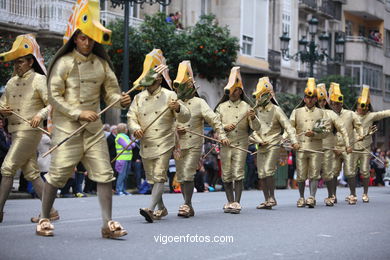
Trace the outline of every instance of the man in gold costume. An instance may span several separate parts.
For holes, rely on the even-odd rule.
[[[165,60],[161,50],[155,49],[146,56],[142,74],[134,83],[135,87],[144,87],[145,89],[135,96],[127,115],[130,134],[134,135],[141,142],[140,153],[143,163],[147,182],[153,186],[152,191],[151,202],[148,208],[141,208],[140,213],[147,222],[151,223],[155,220],[160,219],[168,214],[168,212],[163,202],[164,183],[166,182],[169,163],[175,144],[175,119],[181,123],[185,123],[189,121],[191,115],[190,112],[178,97],[175,92],[162,87],[162,77],[160,72],[156,72],[161,65],[165,65]],[[168,85],[171,83],[165,75]],[[158,209],[155,212],[156,205]]]
[[[54,227],[49,220],[49,210],[54,202],[58,188],[63,187],[74,171],[75,166],[81,161],[87,170],[89,178],[97,183],[97,190],[102,216],[103,224],[101,232],[103,238],[116,238],[128,234],[119,223],[111,219],[112,211],[112,182],[115,178],[110,164],[108,149],[103,130],[103,126],[98,114],[100,107],[100,99],[104,98],[107,105],[118,101],[117,107],[127,108],[130,104],[130,96],[120,93],[120,89],[109,58],[101,44],[109,44],[111,40],[111,32],[100,24],[99,1],[95,0],[83,1],[79,0],[73,9],[73,13],[69,21],[67,31],[64,37],[64,45],[56,54],[49,68],[48,79],[49,101],[54,110],[53,121],[55,128],[53,134],[53,145],[57,144],[66,138],[84,123],[90,122],[85,128],[60,146],[53,152],[49,172],[46,176],[47,182],[44,187],[41,218],[36,229],[37,235],[46,236],[52,236]]]
[[[240,67],[232,67],[228,83],[224,89],[225,94],[216,109],[216,113],[219,117],[223,127],[231,144],[244,149],[248,148],[249,129],[257,130],[261,127],[256,117],[255,112],[244,99],[244,91],[240,71]],[[228,146],[222,146],[220,152],[222,168],[222,178],[226,195],[228,201],[223,207],[224,212],[236,214],[240,213],[241,209],[240,201],[242,193],[247,152]]]
[[[262,187],[265,201],[261,203],[257,207],[257,209],[272,209],[272,207],[278,205],[274,194],[275,186],[275,181],[274,177],[280,157],[281,146],[282,144],[282,134],[285,130],[286,135],[290,138],[293,148],[298,149],[299,147],[295,133],[295,130],[290,123],[288,118],[278,104],[275,98],[272,84],[270,82],[268,77],[264,77],[259,79],[256,89],[253,95],[256,99],[258,108],[256,110],[261,126],[252,136],[254,140],[259,146],[257,154],[257,162],[258,174]]]
[[[204,140],[201,136],[196,135],[186,132],[186,128],[199,134],[203,134],[204,122],[205,121],[216,131],[219,137],[226,146],[228,144],[228,140],[218,117],[212,110],[204,100],[198,97],[195,87],[195,83],[190,61],[184,61],[179,64],[178,73],[174,83],[174,87],[178,96],[185,94],[183,101],[184,105],[190,110],[191,116],[190,120],[185,123],[177,123],[177,129],[179,136],[179,140],[178,144],[180,149],[180,154],[179,158],[176,158],[176,172],[177,180],[181,185],[181,189],[184,199],[184,204],[179,207],[178,216],[187,218],[195,215],[192,205],[192,197],[194,189],[194,178],[198,164],[201,155],[201,151]]]
[[[333,169],[333,162],[335,159],[334,147],[336,144],[336,132],[339,132],[343,137],[346,143],[346,147],[350,147],[350,144],[348,135],[342,121],[341,122],[336,113],[329,107],[328,100],[328,96],[325,84],[322,83],[317,85],[317,90],[318,104],[320,108],[324,110],[325,114],[325,118],[329,121],[330,131],[328,135],[322,140],[324,155],[322,162],[321,174],[322,178],[327,186],[328,196],[324,201],[326,206],[334,206],[334,200],[335,196],[333,193],[334,189],[333,185],[336,185],[333,181],[334,172]]]
[[[46,81],[46,70],[39,46],[37,43],[33,34],[25,34],[17,37],[10,51],[0,54],[0,60],[3,62],[14,61],[14,76],[7,82],[5,91],[0,100],[0,112],[2,116],[7,116],[9,123],[8,128],[12,136],[12,144],[6,156],[1,168],[2,180],[0,188],[0,224],[3,219],[3,209],[10,192],[13,184],[13,180],[17,170],[21,169],[27,181],[31,181],[35,191],[40,199],[42,198],[43,182],[40,176],[40,171],[37,164],[37,157],[36,152],[42,133],[36,128],[42,125],[43,120],[47,118],[49,111]],[[52,209],[49,216],[53,220],[59,219],[58,212]],[[30,125],[12,113],[11,111],[15,112],[30,122]],[[38,218],[31,218],[35,222]]]
[[[330,127],[326,120],[325,112],[316,106],[317,100],[317,94],[315,80],[314,78],[309,78],[303,95],[305,95],[300,107],[294,109],[290,117],[291,124],[295,128],[301,150],[297,151],[296,161],[297,169],[297,180],[300,197],[297,202],[297,207],[305,207],[306,205],[310,208],[314,208],[316,204],[316,200],[315,197],[317,189],[323,157],[322,150],[322,139],[329,133]],[[309,179],[310,196],[305,200],[304,194],[305,188],[305,183],[306,179]],[[316,131],[314,125],[319,122],[323,122],[323,126]]]
[[[341,134],[337,132],[337,139],[335,149],[336,158],[333,161],[333,166],[334,174],[333,178],[334,184],[333,186],[334,190],[333,194],[334,196],[333,201],[337,204],[336,188],[337,190],[337,178],[341,170],[342,164],[344,164],[343,171],[347,179],[350,190],[350,195],[346,199],[349,205],[353,205],[357,203],[356,190],[356,183],[354,161],[354,153],[352,153],[352,147],[348,147],[346,142]],[[352,111],[343,108],[343,104],[344,100],[338,83],[331,82],[329,92],[330,106],[337,115],[340,121],[342,121],[348,135],[351,146],[355,140],[359,140],[363,135],[363,130],[361,122],[357,114]],[[355,132],[356,130],[357,137],[355,137]]]
[[[386,110],[382,111],[374,112],[372,106],[370,99],[369,85],[363,85],[361,92],[356,104],[355,113],[357,114],[361,121],[363,129],[363,134],[367,134],[375,121],[378,121],[388,117],[390,117],[390,110]],[[355,168],[359,162],[359,169],[361,174],[363,178],[363,190],[362,201],[368,204],[369,200],[368,193],[368,188],[370,173],[370,160],[371,156],[370,151],[371,151],[372,137],[368,136],[361,141],[356,142],[353,149],[357,152],[354,155],[354,164]]]

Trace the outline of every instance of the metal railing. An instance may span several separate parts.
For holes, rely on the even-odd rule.
[[[281,68],[281,52],[269,49],[268,52],[268,56],[269,68],[271,71],[280,72]]]
[[[346,38],[345,38],[347,42],[364,42],[374,46],[382,48],[383,44],[384,43],[378,42],[376,41],[363,36],[346,36]]]
[[[311,8],[316,9],[317,7],[317,1],[315,0],[299,0],[299,3],[302,4],[303,4]]]
[[[101,17],[100,17],[102,24],[106,26],[111,22],[113,22],[117,20],[124,20],[124,17],[122,13],[120,14],[115,12],[109,11],[101,11]],[[129,17],[129,26],[136,27],[137,27],[144,21],[141,19],[133,17]]]
[[[341,13],[342,9],[341,7],[341,3],[337,3],[332,0],[322,0],[322,4],[323,5],[319,6],[319,11],[328,16],[335,19],[341,20]]]

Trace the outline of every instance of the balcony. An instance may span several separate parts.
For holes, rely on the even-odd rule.
[[[281,53],[278,51],[273,50],[269,49],[268,52],[269,69],[272,71],[279,72],[280,72],[281,68]]]
[[[344,11],[346,11],[351,13],[364,19],[375,20],[383,20],[386,16],[387,15],[386,10],[386,6],[383,2],[377,1],[358,0],[354,0],[352,1],[347,1],[347,3],[344,7]]]
[[[384,52],[382,44],[376,42],[365,37],[359,36],[346,36],[345,57],[345,61],[364,61],[369,62],[374,64],[383,65],[384,59],[383,60]]]
[[[111,22],[113,22],[117,20],[124,20],[123,12],[119,13],[111,11],[101,11],[101,23],[106,26]],[[137,27],[144,21],[141,19],[133,17],[129,17],[129,26],[136,27]]]
[[[299,7],[301,8],[308,9],[312,11],[315,11],[317,8],[317,0],[299,0]]]
[[[342,8],[342,4],[340,3],[335,2],[331,0],[323,0],[321,6],[319,6],[319,13],[327,18],[341,20]]]

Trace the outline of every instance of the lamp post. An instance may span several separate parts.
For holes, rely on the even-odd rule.
[[[128,51],[129,45],[129,22],[130,6],[133,6],[135,4],[139,4],[142,10],[144,4],[148,4],[151,5],[155,4],[159,4],[163,6],[168,6],[171,2],[171,0],[111,0],[112,7],[115,8],[118,6],[124,8],[124,52],[123,60],[122,81],[122,90],[126,93],[129,88],[129,49]],[[121,117],[121,121],[124,122],[125,120],[125,116],[122,112]]]
[[[309,29],[310,41],[306,39],[306,36],[302,36],[302,37],[298,42],[298,52],[290,57],[289,52],[289,44],[290,38],[287,32],[283,32],[283,34],[280,38],[281,44],[282,58],[285,60],[295,59],[296,60],[300,59],[301,63],[309,63],[309,76],[312,77],[314,76],[314,64],[318,61],[323,61],[326,57],[328,60],[332,60],[327,53],[330,36],[326,32],[322,32],[318,37],[320,42],[318,46],[315,40],[315,36],[317,35],[318,24],[319,22],[317,18],[313,17],[308,21]],[[340,35],[335,41],[336,49],[336,54],[341,55],[344,51],[344,47],[345,41]]]

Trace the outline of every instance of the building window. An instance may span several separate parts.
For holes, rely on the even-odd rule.
[[[206,15],[210,13],[210,1],[208,0],[201,0],[201,15]]]
[[[385,100],[390,101],[390,76],[388,75],[386,75],[385,78]]]
[[[390,30],[386,30],[385,33],[385,37],[384,41],[385,45],[385,55],[389,57],[390,57]]]
[[[381,93],[382,89],[382,78],[383,72],[382,67],[370,63],[358,62],[351,62],[346,65],[345,74],[352,78],[354,86],[359,87],[364,84],[369,85],[373,92]]]
[[[242,53],[248,55],[252,55],[252,48],[253,42],[253,38],[248,36],[243,35],[242,40]]]

